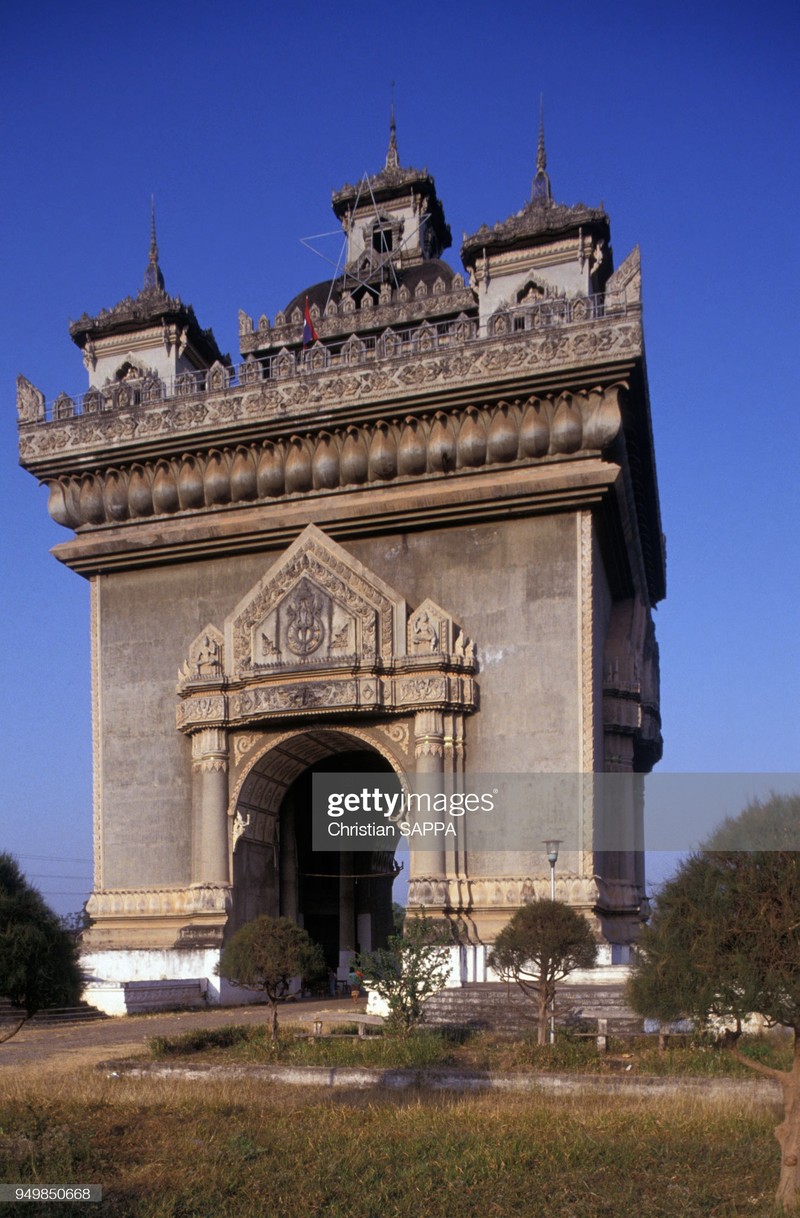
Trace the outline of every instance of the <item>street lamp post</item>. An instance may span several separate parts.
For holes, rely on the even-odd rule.
[[[544,843],[549,864],[550,864],[550,892],[551,900],[555,902],[555,868],[559,853],[559,848],[562,843],[562,839],[546,839]],[[550,1022],[550,1044],[554,1045],[555,1039],[554,1002],[551,1007]]]
[[[544,843],[551,871],[550,883],[551,891],[551,900],[555,900],[555,868],[559,853],[559,848],[562,843],[562,839],[547,839]]]

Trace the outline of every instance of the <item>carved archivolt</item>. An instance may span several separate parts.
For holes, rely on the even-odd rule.
[[[316,527],[311,524],[228,616],[223,631],[209,623],[193,641],[178,680],[177,727],[192,734],[205,728],[246,726],[281,717],[328,714],[408,715],[418,710],[470,712],[477,706],[475,649],[444,609],[428,599],[410,614],[403,598]]]
[[[404,767],[407,761],[384,744],[376,734],[385,725],[375,725],[361,729],[348,724],[345,728],[310,728],[297,729],[266,739],[246,770],[239,777],[231,793],[228,809],[235,844],[241,836],[268,844],[274,843],[276,823],[282,800],[288,788],[304,769],[325,758],[365,746],[377,752],[389,762],[405,790]],[[408,725],[393,725],[404,727],[408,735]]]

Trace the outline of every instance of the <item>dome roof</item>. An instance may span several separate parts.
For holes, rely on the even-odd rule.
[[[446,291],[450,291],[455,272],[443,259],[434,258],[413,264],[405,268],[395,268],[396,282],[389,268],[384,268],[384,279],[374,276],[360,282],[350,274],[318,283],[297,294],[285,307],[284,312],[288,319],[295,308],[304,309],[307,297],[310,307],[316,304],[322,314],[331,298],[338,304],[345,292],[352,292],[359,298],[365,290],[372,290],[377,298],[382,282],[388,282],[393,289],[405,285],[413,296],[419,283],[425,283],[429,290],[439,278],[444,281]]]

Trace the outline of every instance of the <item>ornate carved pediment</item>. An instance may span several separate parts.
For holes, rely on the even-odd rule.
[[[409,616],[405,599],[315,526],[310,525],[235,608],[225,622],[224,633],[209,624],[195,639],[179,677],[177,727],[190,734],[207,727],[243,728],[277,718],[336,714],[405,715],[420,708],[468,712],[477,707],[475,650],[448,613],[429,598]]]
[[[391,656],[404,649],[406,604],[397,593],[313,525],[309,526],[236,608],[226,623],[230,675],[239,675],[277,666],[323,663],[357,655],[363,659]]]

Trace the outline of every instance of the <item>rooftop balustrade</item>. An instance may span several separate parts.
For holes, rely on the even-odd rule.
[[[173,378],[163,379],[155,375],[132,376],[74,395],[63,393],[46,405],[33,423],[42,425],[84,415],[115,413],[185,399],[300,377],[305,377],[384,360],[404,360],[432,352],[503,338],[516,342],[529,332],[592,323],[603,318],[625,317],[630,309],[624,292],[593,297],[553,298],[494,312],[482,334],[478,317],[461,314],[458,318],[384,329],[381,334],[361,335],[354,333],[344,340],[317,342],[305,348],[287,347],[267,357],[249,357],[243,362],[229,367],[217,362],[209,368],[183,372]]]

